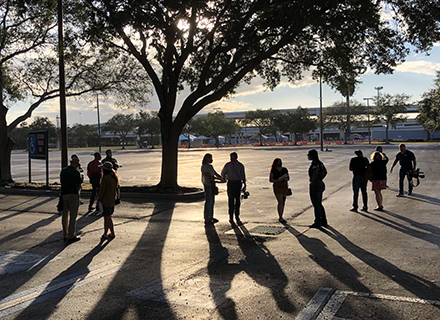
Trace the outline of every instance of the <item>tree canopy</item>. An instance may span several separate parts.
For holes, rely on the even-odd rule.
[[[328,127],[336,127],[343,131],[344,131],[344,141],[347,142],[346,140],[351,138],[349,136],[351,127],[359,125],[362,123],[364,115],[367,113],[364,105],[357,101],[353,100],[349,106],[347,102],[337,102],[323,110],[323,116],[325,120],[325,125]]]
[[[382,121],[385,122],[386,128],[386,143],[389,144],[389,127],[395,128],[397,124],[405,122],[408,117],[402,114],[407,112],[407,108],[410,104],[410,96],[405,94],[400,94],[392,95],[388,94],[384,94],[374,99],[376,104],[376,109],[373,113],[373,117],[378,121]]]
[[[276,120],[276,124],[282,132],[286,132],[293,133],[294,137],[295,145],[298,139],[298,136],[306,133],[317,128],[317,120],[312,118],[308,110],[300,106],[294,111],[290,111],[285,114],[279,114]]]
[[[102,126],[102,131],[107,131],[112,133],[115,135],[119,135],[122,143],[122,149],[125,149],[126,140],[128,134],[134,132],[137,124],[135,119],[134,114],[117,114],[110,119]]]
[[[219,147],[219,136],[225,135],[229,135],[233,133],[239,129],[238,125],[234,119],[227,119],[222,111],[216,111],[213,113],[209,113],[204,116],[200,116],[192,120],[191,124],[192,128],[191,131],[199,135],[205,136],[209,138],[213,138],[217,147]]]
[[[440,131],[440,71],[437,71],[437,75],[434,81],[434,88],[423,94],[422,99],[419,103],[419,114],[417,118],[420,123],[424,126],[425,130],[431,133]]]
[[[264,110],[260,109],[248,111],[245,114],[243,119],[240,120],[243,125],[249,125],[257,127],[261,146],[263,144],[262,135],[264,135],[273,132],[276,127],[275,123],[277,118],[279,114],[279,110],[275,110],[271,109]]]
[[[409,1],[399,0],[367,1],[337,0],[323,1],[285,0],[195,1],[184,0],[178,1],[70,0],[78,5],[78,12],[83,15],[77,26],[82,31],[85,38],[119,49],[137,59],[149,76],[160,104],[159,112],[163,149],[161,180],[160,185],[167,187],[177,187],[177,147],[179,135],[188,121],[206,106],[232,94],[241,83],[248,82],[255,76],[263,77],[268,88],[275,88],[284,76],[292,82],[302,78],[302,71],[318,66],[318,73],[328,80],[337,72],[343,74],[360,66],[362,71],[369,67],[376,73],[392,72],[393,68],[409,54],[405,44],[409,43],[419,50],[427,50],[440,39],[439,20],[440,5],[438,1]],[[178,92],[188,86],[191,92],[185,96],[181,105],[177,105]]]

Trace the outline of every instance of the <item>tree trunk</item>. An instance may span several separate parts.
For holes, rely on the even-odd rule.
[[[389,144],[389,126],[387,123],[386,130],[386,144]]]
[[[162,155],[161,178],[160,183],[158,184],[161,188],[168,189],[176,189],[178,186],[177,182],[178,166],[178,147],[179,133],[169,133],[165,135],[162,133]]]
[[[13,140],[8,136],[6,132],[0,132],[0,182],[3,186],[3,184],[13,182],[11,171],[11,154],[14,144]]]

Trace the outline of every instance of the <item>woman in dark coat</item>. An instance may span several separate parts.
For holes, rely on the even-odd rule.
[[[376,203],[377,201],[377,207],[373,210],[379,211],[383,211],[383,196],[381,191],[386,189],[387,185],[387,168],[388,158],[382,153],[376,150],[371,156],[371,161],[370,165],[373,171],[373,177],[371,178],[372,184],[372,189],[375,193]]]
[[[282,167],[282,160],[279,158],[275,158],[272,164],[270,174],[269,181],[273,183],[273,190],[278,203],[277,209],[279,217],[279,222],[284,223],[287,221],[283,219],[283,214],[285,206],[286,198],[288,191],[288,185],[289,177],[288,170],[284,167]]]

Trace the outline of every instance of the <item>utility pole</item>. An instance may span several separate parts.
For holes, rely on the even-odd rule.
[[[367,109],[368,125],[368,130],[369,144],[371,144],[371,134],[370,117],[370,113],[369,100],[373,98],[364,98],[362,99],[367,101]]]
[[[99,103],[99,97],[97,93],[96,97],[97,101],[97,105],[96,107],[97,111],[98,127],[98,139],[99,153],[101,153],[101,135],[100,120]]]
[[[67,134],[67,122],[66,103],[65,80],[64,55],[63,25],[63,15],[62,0],[57,0],[58,28],[58,47],[59,69],[59,80],[60,102],[60,108],[61,130],[61,167],[63,168],[68,165]]]
[[[320,139],[321,151],[324,151],[323,142],[323,118],[322,101],[322,78],[320,74],[319,80],[320,96]]]

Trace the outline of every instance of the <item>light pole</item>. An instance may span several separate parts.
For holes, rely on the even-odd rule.
[[[60,149],[60,139],[59,134],[60,136],[59,128],[59,124],[60,116],[58,115],[56,116],[57,130],[58,128],[57,137],[58,135],[57,140],[57,149]]]
[[[320,98],[320,139],[321,151],[324,151],[323,144],[323,118],[322,101],[322,78],[320,74],[319,80]]]
[[[96,107],[97,111],[98,127],[98,139],[99,153],[101,153],[101,135],[100,120],[99,103],[99,98],[98,94],[96,95],[97,103]]]
[[[58,47],[59,69],[59,80],[60,102],[60,108],[61,130],[61,167],[63,168],[68,165],[67,134],[67,124],[66,103],[65,80],[64,53],[63,25],[63,15],[62,0],[58,0],[57,3],[58,30]]]
[[[383,88],[383,86],[377,86],[379,87],[374,87],[375,90],[377,90],[377,98],[379,99],[380,94],[380,90],[384,89]]]
[[[81,126],[81,112],[79,112],[79,123]]]
[[[367,114],[368,120],[367,118],[368,124],[368,130],[369,144],[371,144],[371,137],[370,120],[370,113],[369,100],[373,98],[364,98],[362,99],[367,101]]]

